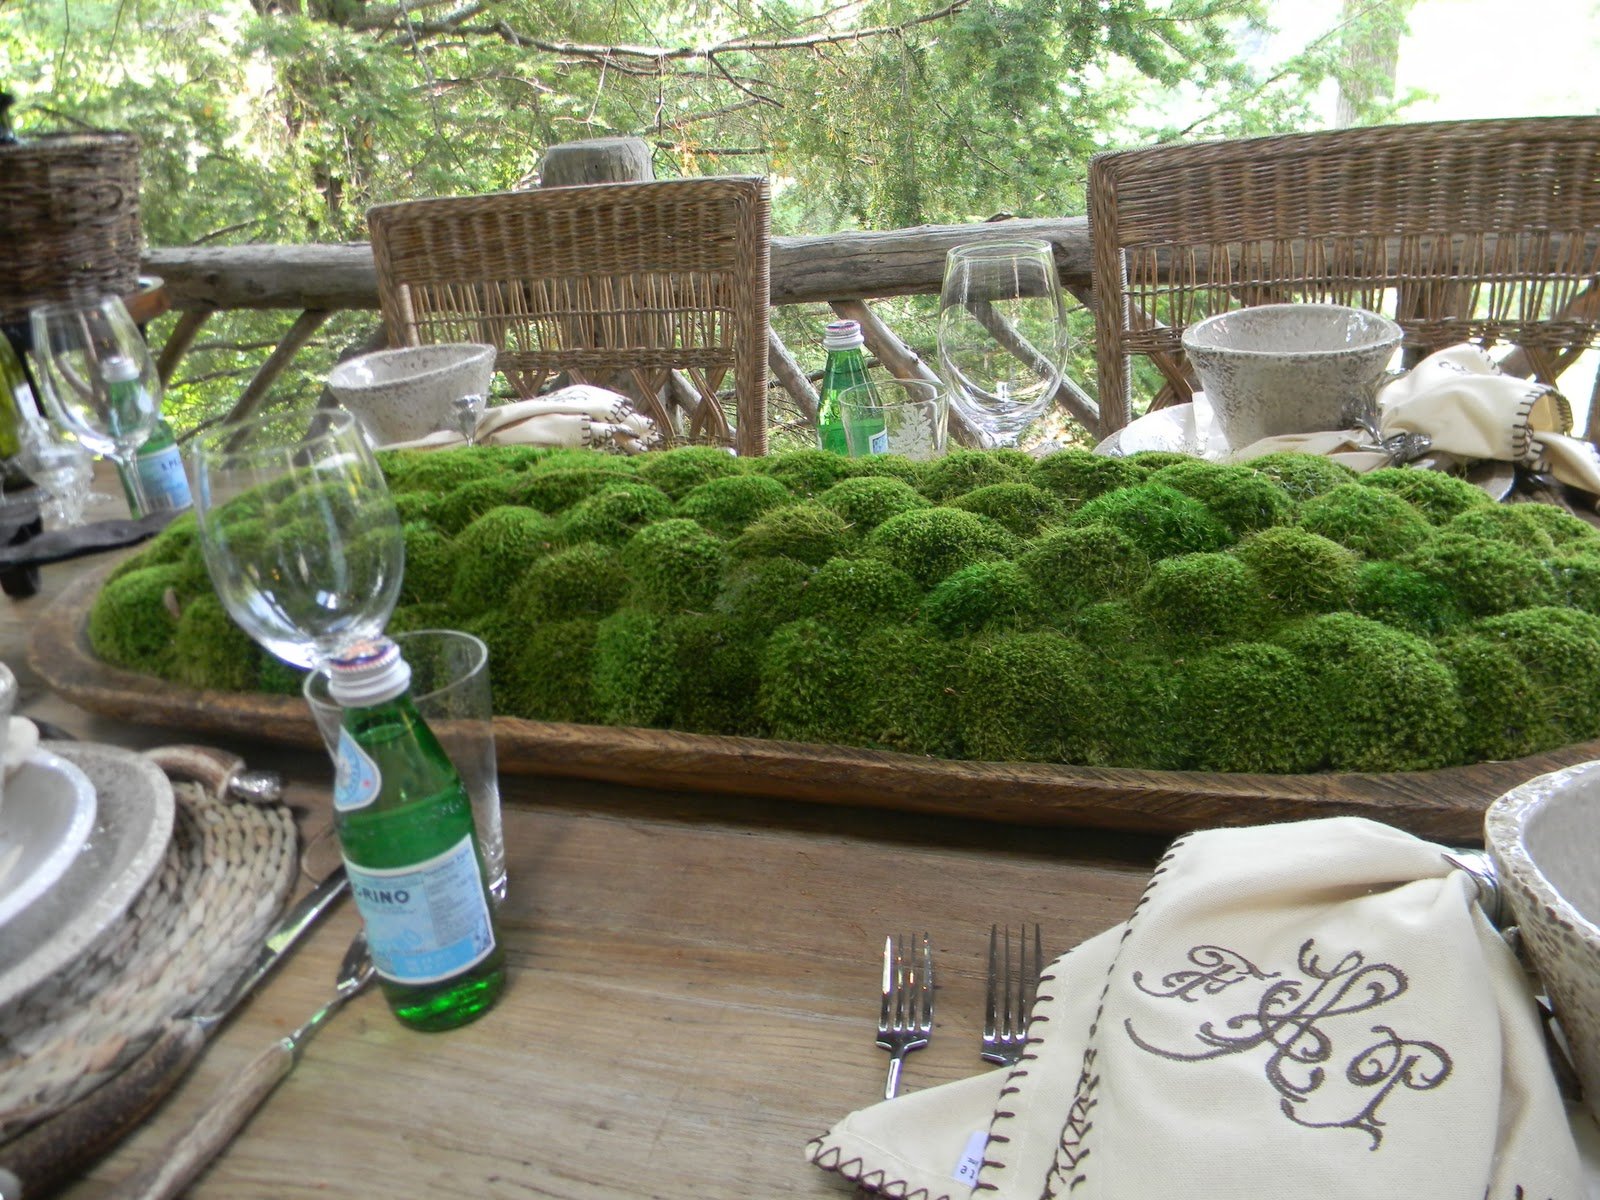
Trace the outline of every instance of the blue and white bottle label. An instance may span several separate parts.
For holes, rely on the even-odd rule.
[[[889,435],[885,429],[872,433],[869,438],[869,452],[874,455],[889,453]]]
[[[189,485],[179,450],[174,444],[154,453],[138,457],[137,463],[141,484],[150,512],[182,510],[191,507],[192,501]]]
[[[345,859],[353,897],[363,919],[376,972],[384,978],[400,984],[419,985],[444,981],[474,966],[493,951],[495,943],[488,904],[471,835],[466,836],[447,852],[422,863],[399,869],[372,869],[358,866]]]
[[[382,778],[378,766],[346,729],[341,728],[336,763],[336,771],[333,794],[335,811],[348,812],[366,807],[374,802],[381,790]]]

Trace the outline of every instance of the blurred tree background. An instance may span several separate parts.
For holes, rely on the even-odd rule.
[[[543,146],[595,136],[638,135],[654,148],[656,176],[755,173],[772,177],[777,235],[1082,213],[1089,156],[1114,147],[1315,127],[1314,100],[1336,86],[1344,123],[1380,121],[1394,112],[1392,52],[1413,0],[1348,0],[1329,27],[1284,60],[1253,54],[1272,27],[1267,0],[431,0],[0,0],[0,81],[16,94],[19,133],[89,127],[131,129],[142,141],[144,231],[151,246],[366,240],[365,209],[375,202],[533,186]],[[239,313],[209,323],[169,392],[168,413],[180,430],[225,409],[284,328],[280,315]],[[372,313],[337,317],[278,388],[289,402],[315,393],[328,364],[375,325]],[[820,313],[784,312],[779,330],[798,352]],[[892,323],[916,326],[930,300],[910,298],[885,311]]]

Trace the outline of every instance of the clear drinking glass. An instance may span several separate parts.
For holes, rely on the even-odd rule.
[[[505,899],[506,869],[493,725],[493,716],[487,646],[473,635],[453,630],[421,630],[392,635],[412,673],[411,690],[418,712],[436,736],[458,772],[470,798],[488,885],[496,900]],[[329,693],[327,669],[321,668],[306,676],[302,688],[327,749],[337,762],[343,710]]]
[[[48,423],[36,418],[24,421],[19,440],[18,462],[47,498],[43,512],[54,528],[71,528],[81,524],[90,495],[93,467],[92,456],[82,445],[56,436]]]
[[[1024,430],[1048,410],[1061,381],[1068,348],[1065,312],[1052,250],[1046,242],[971,242],[948,251],[940,302],[938,345],[941,373],[952,388],[952,404],[996,446],[1015,446]]]
[[[913,460],[930,460],[944,455],[947,442],[949,391],[945,386],[930,381],[890,379],[852,387],[840,393],[839,408],[850,458],[878,454],[897,454]]]
[[[196,505],[202,549],[213,584],[232,618],[270,653],[295,666],[312,667],[338,655],[355,640],[381,635],[398,597],[405,554],[399,518],[381,472],[353,415],[341,410],[321,410],[312,419],[278,416],[212,429],[195,441]]]
[[[147,344],[119,297],[105,296],[93,301],[53,303],[35,307],[30,313],[33,353],[45,408],[53,420],[89,450],[115,459],[123,468],[140,515],[147,509],[134,458],[139,447],[148,439],[160,416],[161,384]]]

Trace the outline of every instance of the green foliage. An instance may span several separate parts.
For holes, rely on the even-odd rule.
[[[861,630],[869,627],[901,624],[916,613],[921,591],[908,575],[883,561],[859,558],[836,558],[827,562],[811,577],[800,599],[799,615],[811,617],[840,628]]]
[[[649,611],[664,614],[706,610],[716,596],[726,551],[725,544],[691,520],[676,518],[660,521],[641,530],[624,548],[621,561],[630,582],[629,600]]]
[[[554,523],[537,511],[512,505],[491,510],[473,522],[454,541],[455,567],[450,596],[452,605],[463,614],[478,614],[499,601],[508,587],[535,561],[554,546],[556,535]]]
[[[1469,532],[1446,531],[1431,539],[1403,561],[1437,584],[1447,589],[1458,607],[1470,616],[1491,615],[1547,603],[1553,598],[1555,586],[1551,574],[1534,554],[1505,541],[1483,541]]]
[[[857,474],[856,461],[816,448],[799,450],[758,460],[752,470],[781,482],[797,497],[808,498],[818,496],[842,480]]]
[[[793,503],[793,494],[780,481],[764,476],[751,474],[720,477],[695,486],[676,505],[676,515],[694,520],[719,536],[730,538],[738,535],[753,521],[770,510]]]
[[[1494,503],[1483,490],[1464,480],[1441,471],[1398,468],[1385,468],[1364,474],[1359,478],[1364,485],[1392,492],[1412,505],[1433,525],[1444,525],[1457,515],[1475,509],[1489,507]]]
[[[514,584],[508,596],[509,607],[536,621],[558,621],[570,618],[606,616],[620,605],[629,588],[629,576],[618,553],[603,544],[583,543],[534,561]]]
[[[1263,594],[1255,574],[1235,556],[1221,553],[1199,553],[1178,556],[1157,562],[1136,599],[1152,620],[1169,634],[1184,638],[1237,637],[1256,633],[1267,619]]]
[[[937,507],[904,512],[887,520],[869,535],[867,543],[868,554],[881,558],[904,571],[921,587],[930,587],[962,568],[976,562],[1003,557],[1015,549],[1017,543],[1003,527],[984,517],[954,509]]]
[[[923,611],[928,622],[943,634],[954,637],[976,633],[982,630],[1012,628],[1032,624],[1043,604],[1030,576],[1013,561],[998,560],[975,563],[963,568],[936,585],[925,601]]]
[[[515,503],[518,497],[519,477],[511,474],[499,474],[472,480],[440,496],[423,510],[427,520],[443,533],[451,535],[458,533],[490,510]],[[419,494],[401,493],[401,499],[412,500]]]
[[[1338,771],[1427,770],[1458,760],[1464,717],[1450,670],[1437,659],[1426,641],[1352,613],[1331,613],[1309,618],[1289,627],[1273,640],[1295,654],[1308,673],[1316,718],[1312,727],[1321,737],[1320,765]]]
[[[816,566],[845,551],[851,543],[852,530],[837,513],[818,502],[808,502],[773,510],[749,526],[732,544],[732,554],[738,558],[783,557]]]
[[[621,546],[640,529],[672,512],[672,503],[662,491],[645,483],[615,482],[575,504],[559,519],[558,530],[560,538],[569,543],[597,542],[613,546]]]
[[[949,506],[992,518],[1018,537],[1031,539],[1044,528],[1057,523],[1065,518],[1065,505],[1052,494],[1030,484],[1022,483],[1001,483],[978,488],[952,500]]]
[[[1265,643],[1241,642],[1217,648],[1186,663],[1180,673],[1175,710],[1187,759],[1198,770],[1278,774],[1312,771],[1320,764],[1323,742],[1316,725],[1319,710],[1308,673],[1298,657],[1282,647]]]
[[[1101,493],[1059,524],[1023,537],[982,512],[1011,514],[1022,530],[1035,505],[1056,513],[1060,494],[1027,482],[986,482],[995,472],[969,457],[955,474],[975,486],[936,507],[896,476],[849,477],[802,501],[776,479],[822,477],[809,450],[789,472],[779,457],[757,474],[722,474],[689,486],[676,505],[628,464],[614,470],[589,451],[498,457],[500,476],[478,475],[444,454],[455,492],[400,491],[432,500],[418,511],[450,511],[493,479],[549,479],[568,498],[596,486],[556,518],[516,504],[493,507],[452,538],[423,517],[405,524],[409,569],[390,629],[466,628],[490,645],[497,711],[535,719],[648,725],[708,733],[804,738],[946,756],[1043,758],[1082,764],[1251,771],[1413,769],[1535,752],[1600,733],[1600,614],[1600,561],[1587,531],[1528,505],[1529,516],[1485,517],[1475,503],[1436,529],[1393,488],[1341,483],[1304,505],[1373,522],[1401,506],[1424,541],[1403,559],[1368,559],[1301,526],[1271,525],[1237,541],[1215,514],[1261,499],[1258,474],[1203,464],[1159,464],[1208,504],[1156,480]],[[216,604],[190,518],[119,565],[90,614],[90,643],[105,661],[187,684],[296,694],[301,676],[254,649]],[[297,545],[299,524],[318,521],[338,494],[303,490],[264,516],[272,492],[247,495],[221,513],[228,535],[263,552]],[[672,487],[725,456],[688,455]],[[730,542],[683,512],[732,531],[754,514]],[[1010,473],[1025,460],[1002,453],[998,469]],[[413,483],[434,471],[408,463]]]
[[[1281,527],[1268,529],[1240,543],[1235,549],[1238,558],[1251,568],[1266,599],[1283,615],[1296,615],[1347,608],[1357,581],[1358,556],[1337,543],[1302,529]]]
[[[1186,553],[1198,553],[1222,549],[1234,540],[1227,528],[1201,503],[1174,489],[1160,483],[1148,483],[1109,492],[1089,501],[1077,510],[1070,519],[1071,526],[1080,527],[1103,523],[1117,529],[1139,550],[1153,560]]]
[[[818,502],[840,515],[857,534],[867,534],[891,517],[912,509],[929,507],[931,503],[903,480],[897,478],[864,476],[842,480],[821,494]]]
[[[659,489],[675,501],[681,500],[693,489],[711,480],[744,473],[749,468],[748,463],[717,447],[689,446],[646,456],[637,471],[641,481]]]
[[[1251,459],[1246,465],[1273,480],[1293,502],[1301,502],[1321,495],[1357,478],[1357,474],[1341,464],[1320,456],[1288,452],[1280,452]]]
[[[923,468],[918,489],[937,505],[991,485],[1027,481],[1034,461],[1024,456],[1009,455],[1004,452],[986,452],[970,450],[954,450]]]
[[[1164,467],[1151,476],[1152,482],[1164,484],[1201,502],[1237,536],[1287,523],[1293,517],[1294,507],[1283,490],[1267,476],[1247,467],[1222,467],[1196,460]]]
[[[1298,523],[1300,527],[1338,543],[1369,558],[1397,558],[1416,548],[1429,538],[1430,528],[1419,512],[1404,500],[1390,492],[1348,482],[1302,503]]]
[[[1142,585],[1150,571],[1150,560],[1131,539],[1112,524],[1093,522],[1078,526],[1051,530],[1036,540],[1018,561],[1035,580],[1041,593],[1057,605],[1070,608],[1118,596],[1130,595]]]

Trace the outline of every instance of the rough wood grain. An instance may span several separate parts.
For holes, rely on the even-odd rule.
[[[1495,797],[1536,775],[1600,756],[1600,742],[1582,743],[1524,759],[1428,772],[1275,776],[949,761],[856,748],[689,734],[639,728],[566,725],[500,717],[494,723],[501,770],[693,791],[763,796],[974,817],[990,821],[1171,833],[1198,828],[1337,815],[1365,815],[1432,838],[1464,844],[1481,841],[1482,812]],[[103,569],[75,581],[36,625],[29,650],[30,664],[54,689],[81,707],[116,718],[315,747],[320,744],[305,704],[296,698],[195,691],[105,666],[91,655],[81,632]]]

